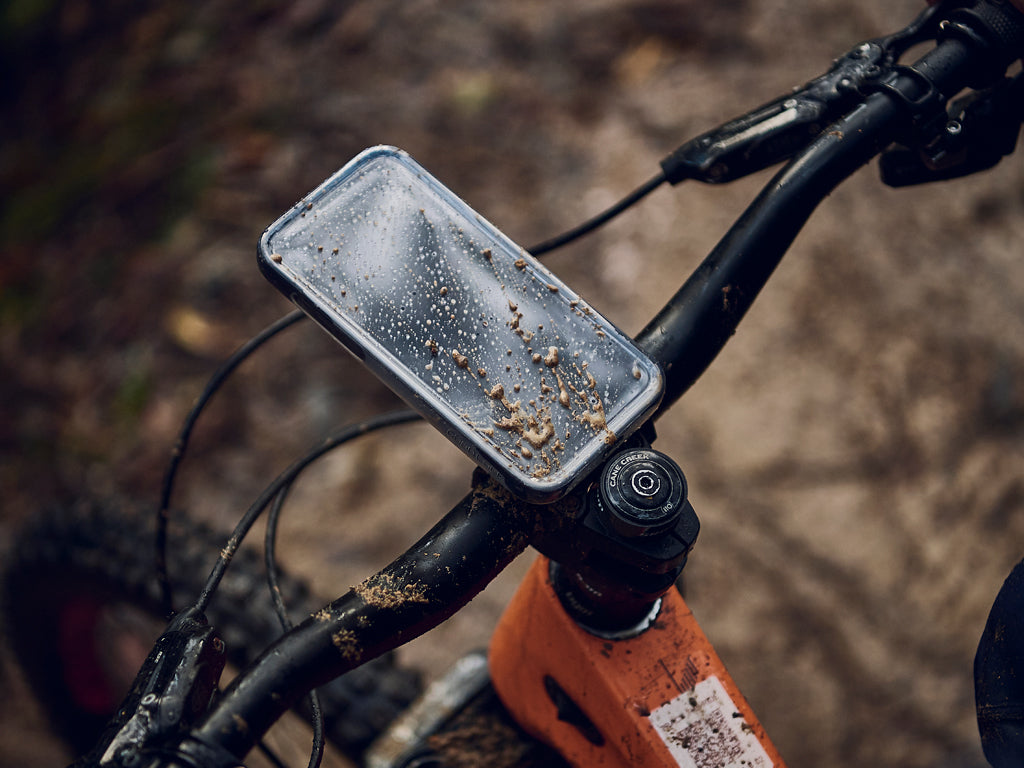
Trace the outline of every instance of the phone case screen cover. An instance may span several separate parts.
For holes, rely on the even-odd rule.
[[[662,397],[661,370],[624,335],[542,265],[475,212],[402,151],[388,146],[365,150],[273,224],[260,239],[259,259],[264,275],[465,452],[513,492],[535,502],[550,502],[564,494],[648,416]]]

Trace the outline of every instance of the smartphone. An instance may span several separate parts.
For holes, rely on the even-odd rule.
[[[382,146],[363,151],[268,228],[260,239],[258,257],[261,270],[272,283],[454,443],[510,491],[531,502],[548,504],[566,493],[647,418],[661,399],[664,379],[659,368],[623,334],[528,253],[496,229],[400,149]]]

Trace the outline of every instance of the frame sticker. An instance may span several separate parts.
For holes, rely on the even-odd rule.
[[[711,676],[653,711],[649,720],[678,764],[686,768],[771,768],[773,762],[717,677]]]

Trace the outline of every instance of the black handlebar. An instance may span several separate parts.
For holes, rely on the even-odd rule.
[[[462,608],[525,549],[539,518],[534,507],[525,506],[478,469],[474,476],[474,490],[402,556],[292,630],[264,652],[247,670],[237,677],[193,735],[202,742],[219,745],[241,758],[257,743],[265,731],[306,692],[430,630]],[[560,522],[550,506],[543,508],[552,526]]]
[[[837,185],[891,143],[913,132],[918,123],[945,114],[945,102],[966,86],[983,87],[1002,76],[1005,67],[1024,52],[1024,17],[1008,4],[980,3],[976,9],[957,11],[939,25],[941,43],[910,67],[895,65],[889,77],[881,79],[861,104],[827,129],[775,176],[678,292],[637,337],[637,342],[666,372],[666,394],[654,418],[665,412],[702,374],[733,335],[740,321],[815,208]]]

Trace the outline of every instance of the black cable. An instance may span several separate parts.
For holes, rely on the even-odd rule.
[[[295,310],[271,324],[236,350],[213,374],[187,416],[174,446],[163,483],[157,515],[155,542],[156,573],[160,591],[162,609],[166,616],[173,613],[173,595],[167,567],[167,532],[169,520],[169,504],[177,471],[194,427],[205,406],[234,370],[258,348],[282,331],[307,317],[302,311]]]
[[[287,768],[287,766],[274,750],[269,747],[262,739],[257,745],[257,747],[271,763],[276,768]]]
[[[593,231],[641,200],[668,180],[662,171],[613,205],[607,209],[570,230],[526,249],[530,254],[536,257],[561,247]]]
[[[262,512],[282,490],[290,485],[306,467],[326,453],[356,437],[384,427],[416,420],[422,417],[416,412],[408,409],[381,414],[346,428],[324,440],[321,444],[293,463],[268,485],[239,521],[219,556],[194,606],[198,611],[205,611],[224,574],[240,544]]]
[[[272,601],[282,627],[286,633],[294,624],[289,618],[281,595],[276,562],[276,538],[280,513],[284,502],[294,482],[305,468],[326,453],[354,438],[382,428],[420,419],[419,414],[409,409],[382,414],[346,428],[332,436],[294,463],[275,479],[248,511],[236,527],[220,556],[196,604],[200,610],[204,610],[242,540],[268,503],[273,499],[274,503],[268,518],[265,540],[265,556],[267,575]],[[319,768],[323,757],[325,741],[323,709],[317,692],[313,690],[308,694],[312,712],[313,738],[308,768]],[[275,755],[261,742],[259,746],[270,759],[280,765]]]
[[[294,625],[287,613],[281,593],[276,562],[276,538],[280,513],[294,481],[282,487],[276,497],[268,517],[265,539],[265,559],[267,579],[274,607],[284,632],[289,631]],[[313,733],[310,758],[307,768],[319,768],[324,754],[325,737],[324,732],[325,726],[322,706],[317,692],[315,688],[307,694],[311,710]]]

